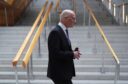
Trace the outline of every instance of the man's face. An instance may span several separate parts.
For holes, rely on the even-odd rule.
[[[72,15],[68,16],[66,20],[67,20],[66,23],[67,23],[67,27],[73,27],[76,22],[76,15],[74,14],[70,14]]]

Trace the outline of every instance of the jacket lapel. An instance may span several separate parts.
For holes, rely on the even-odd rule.
[[[60,34],[64,41],[66,41],[66,42],[70,47],[71,45],[71,43],[69,43],[68,39],[65,34],[62,28],[58,25],[57,26],[59,27],[57,27],[60,33]]]

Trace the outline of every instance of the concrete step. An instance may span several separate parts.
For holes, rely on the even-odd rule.
[[[101,58],[97,59],[93,58],[88,59],[90,58],[81,58],[78,60],[74,60],[74,63],[77,65],[84,65],[82,64],[87,65],[102,65],[102,59]],[[45,64],[43,65],[47,64],[46,65],[48,64],[48,59],[47,58],[45,59],[41,59],[37,58],[39,59],[34,58],[33,61],[33,62],[34,65],[38,65],[43,64],[41,65]],[[115,65],[115,62],[113,58],[109,59],[104,58],[106,59],[104,59],[104,64],[107,65]],[[11,60],[7,58],[0,61],[1,64],[5,64],[6,65],[7,64],[12,65],[11,61],[12,63],[12,58]],[[121,63],[119,64],[123,65],[123,64],[127,65],[128,63],[128,59],[120,59]],[[19,63],[21,64],[22,63],[22,59]]]
[[[104,68],[101,66],[103,65],[80,65],[79,64],[75,65],[75,67],[77,72],[101,72],[102,68],[104,69],[105,72],[115,72],[115,65],[105,65]],[[2,65],[0,65],[1,69],[0,68],[0,72],[14,72],[15,70],[15,69],[12,65],[8,64],[4,65],[6,64]],[[39,65],[33,64],[33,71],[36,72],[42,72],[43,70],[43,72],[47,71],[47,65],[41,64]],[[127,74],[128,70],[127,72],[128,66],[128,65],[123,65],[119,66],[121,67],[120,71],[122,72],[126,72]],[[17,70],[20,72],[26,72],[26,68],[25,70],[21,65],[18,64],[17,66]]]
[[[94,30],[95,32],[94,26],[90,27],[92,28],[91,33],[92,37],[88,39],[88,27],[83,27],[75,26],[77,27],[73,29],[69,29],[71,41],[72,41],[72,47],[75,48],[76,46],[79,47],[82,54],[80,59],[78,60],[74,60],[75,65],[77,74],[76,73],[77,77],[73,78],[73,80],[74,84],[113,84],[115,68],[115,63],[110,52],[107,48],[105,44],[103,44],[103,40],[101,40],[101,36],[96,31],[96,41],[95,39]],[[0,40],[1,38],[0,42],[0,67],[0,84],[15,84],[15,71],[13,67],[12,66],[12,60],[16,54],[23,41],[25,37],[25,33],[27,34],[27,32],[24,33],[22,32],[26,31],[25,28],[21,29],[22,28],[16,28],[16,27],[11,30],[7,28],[1,28],[2,32],[0,32]],[[126,27],[119,27],[115,26],[111,27],[109,26],[105,26],[104,28],[105,32],[109,38],[108,39],[112,45],[120,59],[121,65],[120,64],[121,70],[120,68],[121,74],[119,84],[127,84],[128,76],[128,70],[127,72],[128,66],[128,60],[127,56],[128,54],[127,50],[128,48],[127,44],[128,40],[126,39],[128,35],[127,36],[128,32]],[[48,56],[47,41],[45,41],[43,37],[44,33],[43,31],[41,38],[41,56],[39,56],[38,49],[38,45],[36,45],[36,46],[33,53],[33,68],[35,79],[31,79],[31,83],[34,84],[52,84],[52,80],[51,82],[46,76],[47,67],[48,63]],[[26,69],[21,68],[21,61],[18,64],[18,72],[20,84],[26,84],[27,82],[27,76]],[[106,57],[104,59],[105,73],[101,73],[102,61],[102,56]],[[51,29],[47,28],[47,37]],[[95,47],[97,52],[93,52]],[[25,54],[25,52],[24,52],[22,57],[22,59]],[[11,82],[6,81],[3,80],[9,80]],[[6,33],[10,31],[12,31],[10,33]],[[20,35],[17,35],[19,31]],[[102,82],[105,81],[104,83]]]
[[[73,84],[114,84],[114,81],[112,80],[73,80]],[[49,79],[45,80],[30,80],[31,84],[53,84],[53,82]],[[15,84],[16,82],[15,78],[14,80],[10,80],[2,79],[1,81],[0,79],[0,84]],[[26,80],[21,80],[17,81],[20,82],[17,84],[28,84],[28,81]],[[119,84],[127,84],[128,81],[119,80],[118,83]]]
[[[97,72],[76,72],[76,77],[75,77],[72,79],[79,80],[114,80],[115,74],[116,73],[110,72],[103,73]],[[1,74],[0,79],[15,79],[15,73],[13,72],[3,72],[1,73],[0,71],[0,76]],[[34,78],[35,80],[42,79],[47,79],[46,74],[48,73],[44,72],[33,72]],[[19,80],[22,79],[26,80],[27,78],[27,72],[18,72],[18,76]],[[120,80],[128,80],[128,74],[124,72],[121,72],[120,75]]]
[[[102,59],[102,55],[103,57],[104,55],[105,59],[112,59],[112,57],[111,53],[107,54],[109,53],[105,53],[103,56],[102,53],[100,53],[94,54],[93,52],[91,53],[82,53],[81,59]],[[40,57],[38,52],[35,53],[33,53],[33,59],[42,59],[40,60],[44,59],[48,59],[48,53],[47,52],[45,53],[42,52]],[[9,54],[5,53],[7,54],[0,54],[1,61],[2,60],[6,59],[5,60],[13,59],[15,57],[16,53],[14,54]],[[118,56],[119,58],[123,60],[123,59],[127,59],[127,52],[126,54],[122,53],[124,54],[119,53]],[[25,56],[25,54],[22,55]]]

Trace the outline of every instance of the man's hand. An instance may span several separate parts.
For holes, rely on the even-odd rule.
[[[79,59],[81,54],[79,51],[74,51],[74,59]]]

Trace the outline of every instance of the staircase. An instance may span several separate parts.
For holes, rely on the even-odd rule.
[[[99,33],[94,26],[88,27],[79,26],[75,26],[74,28],[69,30],[69,34],[71,39],[73,48],[77,46],[79,47],[82,54],[80,59],[78,60],[74,60],[76,69],[76,77],[73,78],[73,83],[76,84],[114,84],[115,64],[110,52],[108,51],[107,47],[104,43],[99,34]],[[0,27],[0,77],[0,84],[14,84],[16,83],[15,76],[15,71],[13,67],[12,66],[11,62],[13,58],[16,54],[19,48],[25,37],[30,29],[30,26],[18,26],[16,27]],[[127,45],[128,41],[128,39],[127,41],[128,35],[128,31],[127,27],[121,26],[103,26],[106,35],[111,44],[118,56],[121,62],[120,68],[121,66],[120,75],[120,79],[117,84],[128,84],[128,56],[127,58],[128,52],[127,53],[128,47]],[[43,32],[41,38],[41,56],[39,56],[38,51],[38,43],[34,50],[33,55],[33,72],[34,78],[32,77],[30,82],[32,83],[30,84],[53,84],[51,80],[50,80],[46,77],[47,63],[48,61],[47,42],[44,38],[44,33],[46,32]],[[19,62],[18,67],[18,72],[19,84],[27,84],[27,70],[22,68]],[[101,73],[102,61],[102,56],[104,56],[104,71],[105,72]],[[52,29],[45,27],[47,32],[47,37],[49,33],[49,31]]]
[[[104,6],[101,0],[88,0],[88,2],[91,7],[92,8],[95,15],[97,19],[101,25],[118,25],[118,24],[114,18],[110,13],[106,7]]]
[[[86,10],[84,5],[83,0],[74,0],[75,2],[75,11],[73,7],[73,0],[61,0],[60,2],[60,6],[62,10],[67,9],[71,9],[73,10],[76,12],[77,25],[88,25],[88,21],[89,17],[87,9]],[[113,17],[109,12],[105,6],[104,6],[100,0],[88,0],[89,5],[90,5],[93,10],[93,11],[96,16],[96,17],[101,25],[117,25],[119,24],[115,21]],[[26,10],[24,14],[20,20],[18,21],[16,25],[24,25],[28,26],[32,25],[34,21],[42,7],[45,1],[45,0],[44,1],[40,0],[34,0]],[[57,24],[55,23],[58,23],[59,17],[58,18],[59,14],[59,10],[55,11],[53,11],[55,10],[51,11],[51,17],[50,15],[51,25]],[[56,0],[48,0],[50,1],[48,2],[53,1],[54,5],[53,8],[54,8],[56,4]],[[92,20],[91,18],[91,23],[92,21],[91,25],[94,25],[95,24]]]

